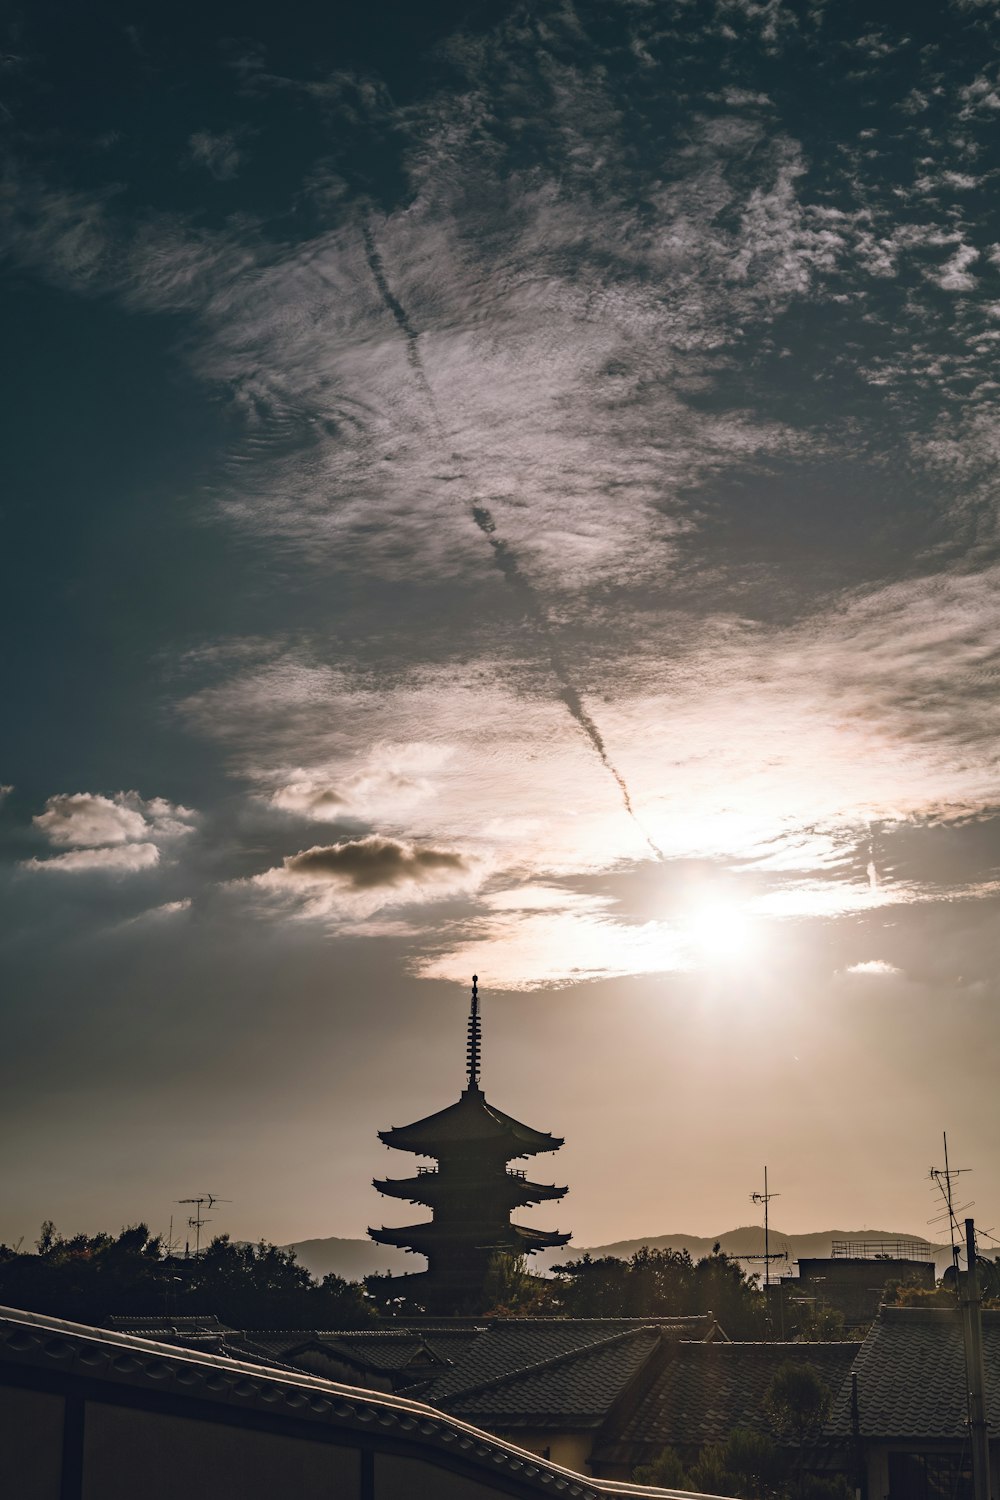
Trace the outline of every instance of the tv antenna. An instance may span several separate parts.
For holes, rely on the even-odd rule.
[[[200,1254],[200,1238],[202,1227],[211,1220],[202,1211],[204,1207],[212,1208],[219,1203],[227,1203],[232,1201],[207,1193],[175,1201],[183,1205],[195,1205],[195,1214],[188,1218],[188,1226],[196,1230],[196,1259]]]
[[[770,1265],[772,1261],[788,1259],[788,1251],[771,1252],[769,1246],[769,1202],[780,1194],[768,1190],[767,1168],[765,1164],[764,1171],[764,1191],[751,1193],[751,1201],[764,1206],[764,1255],[748,1255],[739,1258],[748,1261],[763,1261],[765,1269],[765,1287],[770,1287]]]
[[[949,1164],[947,1140],[947,1135],[944,1131],[943,1136],[944,1158],[945,1164],[943,1169],[932,1167],[928,1175],[942,1195],[945,1206],[941,1212],[927,1220],[928,1225],[938,1225],[947,1218],[953,1267],[957,1275],[959,1268],[959,1249],[956,1243],[956,1232],[958,1228],[957,1216],[974,1206],[974,1199],[956,1208],[953,1201],[952,1182],[972,1169],[952,1169]]]
[[[174,1215],[170,1215],[169,1225],[165,1248],[167,1257],[172,1258],[179,1243],[174,1241],[173,1229]]]

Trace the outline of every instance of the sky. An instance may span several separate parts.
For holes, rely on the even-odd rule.
[[[31,1244],[44,1217],[66,1232],[184,1219],[176,1199],[218,1194],[210,1231],[283,1242],[407,1221],[408,1206],[378,1198],[370,1178],[411,1169],[375,1137],[459,1096],[470,976],[481,976],[486,1096],[567,1145],[531,1170],[571,1194],[527,1217],[584,1245],[665,1232],[711,1234],[755,1219],[764,1163],[785,1231],[866,1227],[929,1234],[943,1130],[984,1229],[1000,1222],[997,1110],[1000,871],[1000,549],[995,478],[1000,447],[1000,20],[994,0],[923,5],[821,0],[535,0],[531,3],[55,5],[9,10],[0,35],[0,278],[3,404],[0,888],[2,1239]]]

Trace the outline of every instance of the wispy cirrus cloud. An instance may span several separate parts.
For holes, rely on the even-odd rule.
[[[213,229],[153,207],[126,223],[113,190],[85,195],[15,172],[6,216],[12,257],[66,286],[117,297],[129,311],[184,312],[188,368],[226,404],[232,439],[213,486],[213,502],[254,545],[324,579],[363,581],[389,615],[405,595],[419,627],[379,631],[210,644],[189,669],[220,674],[178,705],[186,724],[211,738],[258,803],[334,837],[259,875],[257,887],[320,917],[356,889],[321,863],[360,836],[446,851],[508,884],[621,868],[661,850],[668,860],[702,857],[769,877],[773,912],[820,915],[907,900],[924,886],[856,881],[855,858],[869,825],[983,818],[994,808],[997,725],[991,688],[1000,639],[995,548],[997,227],[989,205],[993,72],[964,56],[948,75],[897,26],[845,23],[835,49],[850,78],[823,73],[824,119],[852,120],[832,141],[773,84],[773,56],[814,62],[830,19],[769,0],[723,0],[697,17],[629,8],[625,65],[578,6],[560,5],[441,43],[449,80],[398,106],[382,81],[344,70],[282,78],[257,47],[236,48],[230,62],[246,100],[292,98],[324,123],[322,148],[294,190],[308,228],[294,241],[239,214]],[[338,156],[337,131],[394,148],[401,189],[375,203]],[[198,161],[235,190],[242,148],[235,134],[185,136]],[[583,914],[565,897],[560,916],[617,943],[607,912]],[[483,605],[451,638],[445,591]],[[692,64],[723,43],[727,63],[703,87]],[[867,508],[846,493],[860,474],[872,489]],[[493,924],[556,920],[488,911]],[[816,474],[833,474],[821,500],[812,491]],[[622,816],[622,789],[640,826]]]

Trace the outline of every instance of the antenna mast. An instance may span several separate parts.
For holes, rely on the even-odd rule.
[[[943,1169],[931,1168],[929,1175],[941,1193],[945,1204],[945,1211],[929,1220],[929,1224],[936,1224],[946,1215],[948,1220],[949,1234],[953,1268],[956,1275],[956,1286],[960,1263],[958,1246],[956,1242],[957,1214],[974,1206],[974,1200],[956,1209],[953,1202],[952,1181],[971,1169],[951,1169],[949,1163],[946,1131],[943,1132],[943,1141],[945,1165]]]
[[[473,974],[470,1012],[468,1026],[467,1057],[467,1091],[478,1092],[479,1088],[481,1061],[481,1025],[479,1007],[478,976]]]
[[[211,1220],[201,1212],[204,1206],[211,1208],[217,1203],[232,1201],[223,1199],[210,1193],[175,1201],[180,1204],[189,1205],[195,1205],[195,1212],[193,1216],[188,1218],[188,1226],[196,1229],[196,1244],[195,1257],[200,1256],[200,1236],[202,1228]]]
[[[768,1191],[767,1165],[764,1166],[764,1193],[755,1192],[751,1194],[751,1200],[755,1203],[762,1203],[764,1207],[764,1257],[750,1256],[741,1258],[750,1260],[763,1259],[765,1266],[765,1286],[770,1287],[770,1264],[772,1260],[787,1259],[787,1251],[771,1253],[769,1247],[769,1215],[768,1206],[771,1199],[781,1195]]]

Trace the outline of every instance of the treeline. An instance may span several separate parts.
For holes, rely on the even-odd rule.
[[[165,1255],[162,1241],[141,1224],[123,1229],[117,1236],[78,1234],[66,1239],[46,1222],[33,1254],[0,1245],[0,1300],[1,1304],[100,1326],[112,1315],[164,1317],[213,1314],[232,1328],[344,1328],[362,1326],[376,1316],[362,1286],[329,1273],[318,1283],[292,1253],[269,1244],[233,1243],[227,1235],[215,1238],[201,1255],[187,1259]]]
[[[572,1317],[665,1317],[712,1313],[732,1339],[760,1339],[767,1334],[767,1308],[756,1278],[746,1274],[738,1262],[722,1252],[717,1243],[711,1254],[695,1262],[687,1251],[642,1247],[626,1260],[611,1256],[592,1259],[589,1255],[556,1268],[552,1280],[544,1293],[553,1311]]]
[[[768,1316],[765,1298],[756,1280],[716,1245],[711,1254],[695,1262],[687,1251],[643,1247],[627,1259],[610,1256],[595,1259],[588,1255],[553,1268],[552,1274],[544,1278],[530,1273],[525,1257],[497,1254],[492,1260],[486,1286],[485,1305],[476,1310],[497,1315],[529,1315],[586,1318],[664,1318],[712,1313],[732,1339],[761,1339],[768,1335]],[[367,1291],[382,1315],[401,1317],[416,1315],[423,1310],[398,1295],[398,1281],[390,1277],[368,1276]]]
[[[180,1258],[167,1254],[163,1243],[141,1223],[112,1234],[62,1236],[47,1222],[32,1252],[0,1244],[0,1303],[85,1323],[103,1324],[111,1315],[163,1317],[213,1314],[231,1328],[357,1328],[377,1318],[403,1318],[423,1314],[422,1306],[399,1297],[391,1278],[369,1276],[364,1283],[349,1282],[332,1273],[317,1281],[292,1253],[267,1243],[247,1244],[218,1236],[198,1257]],[[501,1255],[494,1258],[483,1303],[471,1310],[478,1315],[529,1314],[591,1318],[687,1316],[712,1312],[731,1339],[760,1339],[772,1334],[764,1297],[756,1279],[718,1248],[696,1262],[687,1251],[641,1248],[628,1259],[584,1256],[556,1268],[550,1277],[532,1276],[523,1258]],[[842,1327],[786,1328],[785,1337],[826,1338],[842,1336]]]

